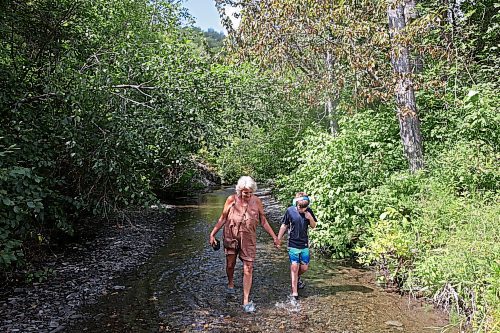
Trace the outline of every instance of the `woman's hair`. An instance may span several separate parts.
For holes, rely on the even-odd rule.
[[[295,196],[294,202],[296,206],[297,206],[300,208],[306,208],[310,203],[308,195],[307,196],[306,192],[297,192]]]
[[[251,177],[247,176],[243,176],[239,178],[239,179],[236,186],[236,192],[238,196],[240,196],[243,189],[249,189],[253,191],[254,193],[257,189],[257,185],[256,183]]]

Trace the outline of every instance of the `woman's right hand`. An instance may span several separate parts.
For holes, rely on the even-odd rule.
[[[209,237],[209,242],[211,246],[214,246],[216,241],[215,242],[215,238],[211,233]]]

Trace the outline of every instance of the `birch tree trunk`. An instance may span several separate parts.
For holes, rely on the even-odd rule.
[[[409,164],[410,171],[414,172],[424,167],[423,156],[423,149],[420,125],[416,104],[413,82],[411,76],[411,69],[410,56],[408,48],[404,43],[404,29],[406,26],[405,11],[406,3],[400,0],[392,0],[388,2],[387,14],[388,12],[389,31],[392,42],[391,62],[396,76],[395,96],[400,130],[400,135],[404,148],[404,152]]]
[[[337,99],[332,97],[333,93],[330,91],[331,87],[330,83],[332,82],[333,76],[333,67],[332,58],[330,52],[327,52],[326,57],[326,66],[329,86],[326,94],[325,109],[327,115],[328,115],[330,131],[332,136],[337,136],[339,128],[338,126],[337,117],[336,113]]]

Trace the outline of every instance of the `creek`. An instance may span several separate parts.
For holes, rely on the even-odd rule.
[[[313,250],[310,269],[303,277],[307,284],[305,289],[301,290],[298,305],[289,301],[290,287],[289,264],[285,245],[276,250],[269,235],[259,225],[258,233],[257,258],[255,262],[251,298],[256,305],[256,313],[249,314],[242,312],[242,264],[238,261],[235,272],[236,295],[226,295],[225,260],[223,250],[215,251],[208,245],[208,235],[220,214],[226,198],[232,193],[233,189],[222,189],[175,203],[175,213],[170,222],[173,226],[165,245],[147,263],[134,274],[122,278],[123,290],[118,290],[101,297],[97,303],[83,307],[84,319],[66,328],[65,332],[340,332],[345,333],[372,332],[439,332],[447,323],[446,316],[424,303],[396,293],[389,293],[376,285],[373,271],[359,268],[316,255]],[[277,232],[283,210],[270,196],[262,196],[272,228]]]

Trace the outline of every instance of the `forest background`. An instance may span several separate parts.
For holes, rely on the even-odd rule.
[[[201,190],[200,175],[210,169],[229,184],[245,173],[272,185],[282,202],[288,204],[294,192],[302,190],[314,197],[313,207],[321,222],[311,236],[314,249],[334,258],[352,258],[377,268],[381,284],[393,285],[410,294],[427,297],[450,312],[452,322],[478,332],[498,331],[500,320],[499,125],[499,3],[493,0],[461,1],[349,1],[217,0],[222,19],[229,24],[224,5],[240,7],[241,23],[236,31],[227,23],[228,36],[184,26],[189,15],[177,1],[161,0],[54,0],[0,1],[0,265],[3,281],[50,278],[47,270],[31,261],[40,251],[71,238],[76,225],[91,217],[106,218],[126,214],[127,208],[155,204],[163,194]]]

